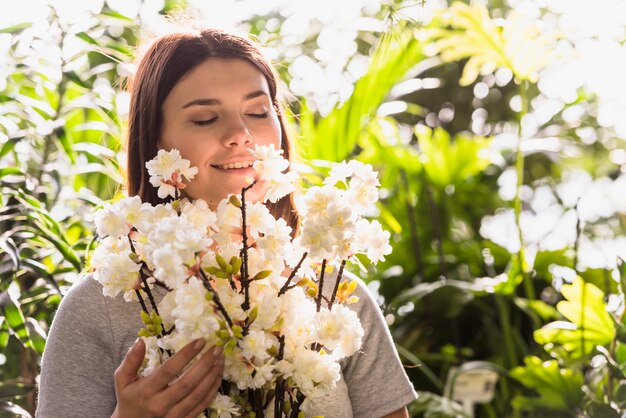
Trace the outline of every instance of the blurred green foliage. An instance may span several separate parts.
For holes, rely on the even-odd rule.
[[[314,183],[333,161],[355,158],[376,166],[382,187],[377,216],[392,235],[393,252],[377,269],[369,265],[367,279],[389,321],[400,355],[421,398],[409,407],[413,417],[535,417],[620,416],[626,412],[626,320],[623,313],[626,278],[624,263],[593,266],[582,264],[584,245],[595,240],[617,240],[625,232],[620,207],[584,217],[582,189],[573,202],[560,192],[570,184],[572,169],[589,177],[587,184],[615,187],[599,199],[619,190],[620,166],[610,157],[624,142],[597,121],[598,98],[583,88],[570,100],[531,127],[527,122],[541,102],[542,69],[553,61],[558,32],[544,32],[499,1],[486,7],[455,2],[425,25],[403,17],[405,2],[389,1],[373,15],[385,30],[361,30],[356,41],[358,53],[367,56],[367,68],[357,81],[349,97],[323,113],[307,97],[289,102],[302,151],[302,161],[313,168],[307,179]],[[33,412],[38,369],[47,332],[61,298],[85,266],[94,237],[91,210],[120,191],[123,181],[121,144],[126,98],[123,88],[138,41],[142,22],[115,11],[105,4],[88,19],[69,23],[50,6],[47,28],[33,28],[28,22],[0,30],[10,46],[6,83],[0,83],[0,267],[0,409],[13,417]],[[491,401],[469,407],[455,397],[455,383],[461,374],[476,369],[492,371],[500,376]],[[249,20],[249,31],[272,45],[281,45],[281,15],[272,12]],[[287,83],[295,76],[289,70],[294,57],[284,51],[279,69]],[[531,231],[548,213],[556,213],[551,226],[538,237]],[[319,28],[301,45],[304,54],[314,55],[315,43],[323,28]],[[570,112],[581,107],[585,109],[573,123]],[[567,222],[565,232],[555,232],[560,220]],[[167,2],[160,14],[176,8],[174,2]],[[589,129],[600,139],[589,142]]]

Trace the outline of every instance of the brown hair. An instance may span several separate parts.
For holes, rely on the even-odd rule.
[[[139,62],[136,72],[130,81],[129,88],[131,99],[129,112],[127,140],[127,188],[130,196],[137,195],[145,202],[156,204],[165,202],[157,196],[156,189],[150,184],[145,163],[155,157],[158,151],[158,142],[163,124],[162,105],[168,95],[177,83],[189,72],[209,58],[242,59],[251,63],[263,74],[267,81],[273,106],[276,110],[281,129],[283,156],[290,161],[290,142],[285,125],[281,103],[277,97],[277,77],[272,66],[253,42],[243,37],[219,30],[206,29],[193,33],[182,32],[170,34],[157,38],[149,47]],[[295,235],[298,225],[298,217],[290,194],[274,204],[267,204],[274,217],[283,217],[292,228]]]

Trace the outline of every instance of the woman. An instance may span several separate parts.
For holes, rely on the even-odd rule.
[[[161,203],[145,169],[145,163],[153,158],[159,149],[176,149],[200,171],[184,192],[192,199],[204,199],[213,207],[228,194],[239,192],[252,172],[251,159],[247,149],[257,144],[281,147],[288,159],[290,145],[277,95],[276,76],[271,66],[254,44],[247,39],[217,30],[205,30],[200,32],[172,34],[156,39],[141,60],[131,85],[131,101],[128,131],[128,192],[152,204]],[[138,377],[137,372],[144,358],[145,346],[141,340],[134,342],[137,330],[142,327],[138,304],[103,297],[100,284],[88,277],[75,285],[63,300],[54,320],[43,359],[37,417],[90,417],[101,416],[130,417],[196,417],[212,402],[221,382],[224,361],[220,348],[209,349],[197,363],[178,376],[185,367],[203,348],[204,340],[193,341],[147,377]],[[328,417],[407,417],[406,405],[415,399],[415,393],[401,365],[380,310],[361,282],[357,293],[359,302],[350,306],[358,313],[365,332],[361,351],[342,361],[342,378],[333,394],[320,405],[316,413]],[[274,216],[281,216],[296,230],[298,219],[289,196],[270,206]],[[258,201],[264,190],[257,184],[246,196]],[[163,296],[162,290],[156,289],[158,299]]]

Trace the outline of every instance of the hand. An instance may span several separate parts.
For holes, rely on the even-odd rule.
[[[198,361],[179,377],[177,376],[202,349],[206,342],[202,339],[191,342],[146,377],[140,377],[137,373],[143,361],[145,353],[145,345],[142,338],[135,342],[114,374],[117,405],[112,418],[155,417],[189,417],[196,418],[214,399],[222,380],[224,364],[224,359],[221,347],[213,347],[203,354]]]

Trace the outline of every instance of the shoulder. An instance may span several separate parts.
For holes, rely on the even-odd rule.
[[[95,280],[91,274],[83,274],[76,280],[62,299],[62,304],[73,304],[80,303],[83,301],[92,301],[102,300],[103,297],[101,285]]]
[[[79,277],[62,299],[52,325],[62,319],[75,318],[80,321],[98,314],[104,310],[106,310],[101,286],[90,274],[84,274]]]

